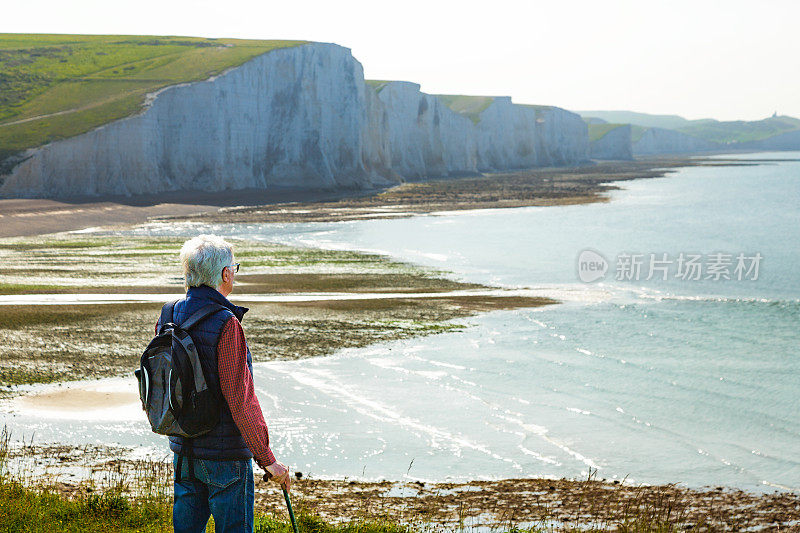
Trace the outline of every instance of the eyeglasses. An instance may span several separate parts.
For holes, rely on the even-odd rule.
[[[238,273],[238,272],[240,268],[240,263],[235,263],[231,265],[227,267],[227,268],[231,269],[233,273]]]

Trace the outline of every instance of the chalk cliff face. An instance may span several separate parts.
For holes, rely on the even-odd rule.
[[[418,84],[408,82],[392,81],[383,86],[377,94],[387,118],[388,128],[388,144],[390,148],[392,169],[405,178],[440,177],[477,172],[475,139],[472,131],[473,125],[470,120],[452,111],[437,98],[421,92]]]
[[[673,130],[661,128],[650,128],[644,131],[640,139],[633,143],[633,151],[634,155],[642,155],[676,153],[686,153],[719,150],[721,145],[695,137]]]
[[[561,109],[514,105],[509,98],[496,98],[476,122],[448,108],[438,97],[421,93],[417,84],[393,81],[378,91],[364,83],[363,70],[347,49],[334,44],[314,43],[268,52],[207,81],[169,87],[152,96],[149,106],[136,116],[113,122],[90,132],[28,151],[26,158],[1,179],[0,197],[53,197],[116,194],[132,195],[172,190],[216,190],[250,188],[370,188],[410,179],[549,165],[574,164],[588,159],[588,134],[581,117]]]
[[[631,137],[632,129],[630,124],[623,124],[607,132],[600,138],[590,142],[590,151],[592,159],[607,160],[630,160],[633,158]]]
[[[480,98],[489,104],[476,115],[454,111],[438,96],[421,93],[419,84],[394,81],[384,84],[376,91],[387,116],[393,170],[407,179],[450,176],[543,166],[574,164],[588,160],[588,135],[586,126],[579,116],[559,108],[513,104],[510,97]]]
[[[589,148],[588,126],[579,115],[557,107],[549,106],[528,106],[536,110],[537,134],[537,149],[539,166],[555,166],[568,165],[578,161],[588,160]]]
[[[365,144],[364,133],[367,129],[367,105],[361,65],[341,46],[319,44],[276,50],[258,57],[212,80],[167,88],[154,97],[149,108],[136,116],[111,123],[91,132],[40,148],[6,178],[0,193],[28,196],[135,194],[184,189],[219,190],[235,188],[287,186],[298,187],[350,187],[367,185],[386,180],[370,167],[382,165],[380,146]]]
[[[538,165],[537,148],[537,132],[536,111],[528,107],[513,104],[510,97],[496,97],[487,108],[480,113],[476,128],[476,142],[478,153],[478,170],[487,171],[515,168],[530,168]]]

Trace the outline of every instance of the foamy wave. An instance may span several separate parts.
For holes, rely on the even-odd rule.
[[[473,441],[463,436],[451,433],[443,429],[402,414],[379,402],[357,393],[325,371],[318,369],[303,370],[296,368],[288,375],[299,383],[342,401],[355,411],[364,416],[383,422],[388,422],[427,435],[432,444],[438,441],[446,443],[456,451],[462,448],[468,448],[482,453],[496,459],[508,462],[516,468],[522,467],[512,459],[500,456],[485,445]]]
[[[741,296],[729,296],[709,294],[700,294],[694,295],[676,294],[648,288],[640,287],[631,287],[627,289],[639,299],[657,301],[689,301],[708,302],[731,303],[752,303],[781,304],[785,303],[794,304],[800,303],[800,299],[770,298],[751,297]]]
[[[591,413],[590,411],[584,410],[577,408],[573,407],[569,407],[565,409],[568,411],[573,412],[585,415],[590,415]]]

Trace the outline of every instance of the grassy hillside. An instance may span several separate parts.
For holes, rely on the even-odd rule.
[[[800,120],[787,116],[774,116],[758,121],[729,121],[725,122],[713,121],[695,121],[677,130],[707,140],[721,143],[742,142],[761,140],[789,131],[800,129]]]
[[[160,36],[0,34],[0,160],[18,151],[82,133],[108,122],[136,113],[142,106],[146,94],[169,85],[205,79],[271,50],[302,44],[306,41],[271,41]]]
[[[598,111],[574,111],[584,118],[599,118],[610,123],[627,123],[644,127],[657,127],[671,129],[676,129],[690,124],[692,122],[677,115],[660,115],[641,113],[630,111]]]
[[[374,90],[379,93],[388,83],[391,83],[391,80],[365,80],[365,83]]]
[[[636,143],[641,139],[645,132],[648,128],[637,125],[631,125],[631,139],[632,143]]]
[[[676,115],[655,115],[626,111],[577,111],[588,122],[595,118],[616,123],[630,123],[633,127],[634,142],[640,138],[645,129],[655,127],[676,130],[706,140],[720,143],[745,142],[765,139],[789,131],[800,129],[800,119],[787,116],[775,116],[757,121],[728,121],[724,122],[712,119],[688,120]]]
[[[439,98],[452,110],[469,118],[476,124],[480,121],[480,114],[492,104],[494,97],[482,96],[450,95],[435,95]]]
[[[626,125],[624,124],[593,124],[588,124],[589,141],[596,141],[604,137],[608,133],[613,130],[617,128]]]

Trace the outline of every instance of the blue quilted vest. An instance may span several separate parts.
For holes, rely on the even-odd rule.
[[[192,439],[192,455],[197,458],[213,460],[237,460],[248,459],[253,457],[232,417],[230,409],[221,392],[218,372],[217,347],[219,337],[226,322],[234,315],[241,321],[247,308],[236,306],[215,289],[204,285],[189,288],[186,298],[177,302],[174,307],[173,322],[180,323],[202,307],[209,303],[218,303],[226,308],[211,315],[200,322],[190,330],[190,335],[198,350],[198,354],[207,373],[208,386],[217,390],[221,401],[219,406],[220,414],[219,423],[208,433]],[[180,454],[184,449],[184,438],[169,436],[170,450]],[[247,352],[247,363],[252,376],[252,358],[248,347]]]

